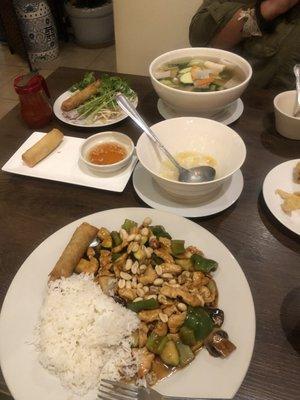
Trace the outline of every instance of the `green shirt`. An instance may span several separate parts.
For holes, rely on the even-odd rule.
[[[283,15],[277,18],[274,22],[275,27],[272,33],[263,32],[262,36],[255,36],[243,39],[238,48],[234,50],[249,61],[253,68],[253,74],[252,83],[256,86],[263,88],[295,89],[295,79],[293,73],[293,67],[296,63],[300,63],[300,5],[298,4]],[[199,47],[208,46],[216,33],[226,25],[237,11],[242,8],[245,9],[252,7],[255,1],[246,1],[204,0],[203,4],[194,16],[190,25],[190,45]]]

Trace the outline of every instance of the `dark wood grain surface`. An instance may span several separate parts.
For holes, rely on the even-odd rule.
[[[245,108],[243,116],[231,126],[243,137],[247,147],[247,158],[242,170],[246,184],[241,196],[235,204],[223,212],[211,217],[194,219],[199,224],[211,232],[225,244],[238,260],[249,282],[255,303],[257,326],[255,349],[248,373],[235,399],[280,400],[299,400],[300,386],[300,238],[276,221],[268,210],[263,200],[261,191],[264,178],[273,167],[284,161],[300,157],[300,142],[288,140],[278,135],[274,127],[272,101],[275,93],[250,88],[243,97]],[[74,220],[94,212],[121,207],[147,207],[136,195],[130,180],[123,193],[119,194],[67,184],[15,175],[0,172],[0,252],[0,304],[2,304],[7,290],[14,276],[27,256],[46,238],[60,228]],[[22,123],[17,106],[0,121],[0,165],[4,164],[32,132]],[[148,78],[129,75],[128,79],[139,96],[139,110],[151,125],[163,119],[156,108],[157,97]],[[47,80],[51,92],[54,99],[82,76],[82,70],[77,69],[59,68]],[[57,126],[67,135],[85,138],[101,129],[76,129],[54,120],[44,131]],[[128,118],[112,128],[127,134],[136,142],[141,131]],[[0,386],[6,391],[5,381],[1,378]]]

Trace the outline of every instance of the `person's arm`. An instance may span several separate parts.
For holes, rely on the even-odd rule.
[[[241,42],[243,38],[243,29],[244,21],[240,17],[242,9],[241,7],[233,16],[229,21],[212,39],[210,43],[211,46],[217,48],[225,49],[225,50],[233,48]]]
[[[250,1],[230,1],[218,0],[220,1],[205,0],[200,8],[192,19],[189,30],[190,44],[195,47],[197,46],[201,47],[210,45],[217,33],[223,29],[231,20],[240,9],[250,3]],[[241,30],[242,23],[240,20],[239,25]]]
[[[239,19],[242,10],[250,7],[251,2],[237,2],[205,1],[203,5],[193,19],[190,28],[190,41],[192,46],[209,46],[225,49],[231,49],[243,40],[243,30],[244,20]],[[299,3],[299,0],[263,0],[260,5],[260,12],[261,16],[265,21],[269,22],[275,19],[280,15],[283,14]]]

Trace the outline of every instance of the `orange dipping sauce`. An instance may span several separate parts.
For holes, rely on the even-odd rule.
[[[103,165],[113,164],[118,162],[122,160],[127,156],[127,152],[126,148],[122,145],[116,142],[105,142],[95,146],[89,151],[88,156],[88,161],[94,164]]]

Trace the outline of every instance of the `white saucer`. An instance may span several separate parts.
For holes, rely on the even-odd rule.
[[[239,98],[223,110],[216,114],[212,116],[208,117],[202,116],[203,117],[215,120],[216,121],[228,125],[232,123],[238,119],[242,114],[244,109],[244,105],[241,99]],[[178,117],[187,116],[177,112],[166,104],[159,98],[157,105],[158,110],[162,117],[166,119],[174,118]],[[201,115],[198,116],[201,117]]]
[[[151,176],[140,163],[138,163],[133,174],[133,182],[134,188],[139,197],[148,205],[158,210],[170,212],[177,215],[193,218],[198,217],[204,217],[218,213],[230,207],[239,197],[242,191],[244,183],[242,172],[239,170],[233,175],[230,182],[222,186],[221,190],[211,199],[198,204],[184,204],[169,198],[167,194],[163,192]]]
[[[263,194],[266,205],[274,216],[286,227],[300,236],[300,210],[296,210],[291,213],[291,215],[286,214],[281,208],[283,201],[279,195],[275,193],[278,188],[290,193],[300,191],[300,184],[294,183],[292,177],[293,173],[293,169],[300,159],[295,159],[279,164],[269,172],[266,177],[263,184]]]

